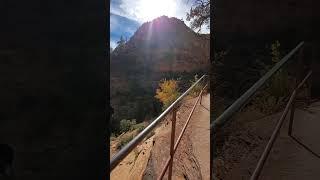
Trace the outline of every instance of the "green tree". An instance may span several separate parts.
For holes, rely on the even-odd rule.
[[[121,47],[125,45],[126,42],[123,36],[121,34],[120,39],[117,43],[119,45],[116,47]]]
[[[189,21],[190,21],[190,25],[191,29],[196,30],[198,29],[198,32],[201,31],[202,26],[207,26],[207,28],[209,28],[210,20],[210,1],[208,0],[195,0],[195,1],[190,10],[187,14],[186,20]]]
[[[170,106],[180,95],[180,93],[178,90],[178,81],[174,80],[167,80],[165,79],[161,81],[160,80],[159,87],[156,91],[156,94],[155,98],[157,98],[163,105],[162,109],[164,110]]]
[[[278,40],[276,41],[273,43],[272,42],[271,48],[272,62],[276,63],[280,61],[281,56],[280,51],[280,43]]]
[[[271,95],[275,97],[277,104],[280,99],[285,97],[288,95],[289,87],[289,80],[288,82],[289,76],[287,70],[282,68],[277,72],[275,74],[272,78],[271,83],[269,88]],[[275,41],[271,46],[271,50],[272,62],[273,62],[272,66],[273,66],[281,60],[280,46],[280,42],[279,41]]]

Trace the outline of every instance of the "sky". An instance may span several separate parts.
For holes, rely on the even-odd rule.
[[[140,26],[145,22],[150,21],[158,17],[165,15],[169,17],[175,17],[179,19],[183,19],[186,25],[189,26],[189,22],[185,20],[187,12],[190,10],[192,4],[192,0],[111,0],[110,9],[110,45],[113,49],[116,47],[116,43],[120,38],[121,34],[129,39]],[[209,33],[210,30],[203,26],[201,33]]]

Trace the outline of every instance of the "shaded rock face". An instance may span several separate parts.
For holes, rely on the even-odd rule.
[[[317,8],[320,4],[318,1],[312,0],[301,1],[295,0],[277,1],[273,0],[269,1],[260,1],[246,0],[239,2],[234,2],[230,0],[222,1],[224,0],[215,1],[216,6],[215,15],[216,16],[215,23],[215,31],[217,39],[221,39],[228,38],[229,40],[234,39],[239,39],[244,37],[251,38],[274,38],[275,36],[279,38],[284,35],[284,38],[296,39],[296,41],[310,39],[318,35],[319,26],[317,22],[320,20],[320,13]]]
[[[105,150],[104,132],[107,124],[105,116],[106,82],[105,52],[104,54],[103,2],[99,3],[91,2],[86,4],[82,1],[70,2],[57,1],[45,3],[41,1],[17,2],[1,1],[1,13],[0,45],[1,72],[0,83],[0,144],[7,144],[14,150],[13,173],[16,179],[105,179],[106,174],[107,154]]]
[[[254,66],[258,67],[257,60],[270,59],[270,44],[276,40],[280,41],[282,51],[287,53],[297,45],[300,41],[304,41],[313,44],[305,48],[314,49],[311,53],[312,68],[316,71],[315,67],[319,67],[319,60],[316,59],[318,53],[314,50],[319,49],[319,45],[320,36],[319,32],[320,12],[318,9],[320,2],[313,0],[300,1],[296,0],[278,1],[259,1],[247,0],[236,2],[228,0],[215,1],[215,19],[214,23],[215,45],[216,51],[225,50],[230,50],[226,56],[224,61],[227,65],[223,69],[219,67],[216,70],[218,74],[226,74],[220,76],[225,79],[229,78],[228,84],[234,84],[231,88],[227,88],[229,92],[233,89],[239,89],[239,76],[241,80],[251,79],[247,86],[230,97],[238,97],[256,81],[262,76],[258,73],[252,74],[249,73]],[[317,78],[313,80],[313,86],[318,86],[318,82]],[[248,75],[242,76],[235,75],[242,71]],[[262,54],[258,58],[257,54]]]
[[[139,106],[139,104],[129,104],[142,100],[127,98],[137,92],[145,92],[144,95],[149,95],[148,99],[153,100],[159,80],[166,77],[171,78],[169,74],[205,72],[209,69],[210,44],[209,35],[197,34],[185,25],[183,21],[175,18],[170,18],[163,16],[150,22],[146,22],[140,27],[123,47],[118,47],[112,52],[110,62],[110,74],[111,102],[114,109],[122,112],[126,111],[127,117],[123,114],[122,118],[137,118],[138,121],[144,120],[143,117],[137,117],[134,112],[130,113],[121,107],[128,106]],[[152,102],[147,102],[142,108],[149,107],[154,110]]]

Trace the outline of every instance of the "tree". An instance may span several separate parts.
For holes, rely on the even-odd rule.
[[[160,80],[159,87],[156,91],[156,95],[155,98],[157,98],[163,105],[162,109],[164,110],[170,106],[180,95],[180,94],[178,90],[178,81],[174,80],[167,80],[165,79],[161,81]]]
[[[118,47],[122,47],[126,42],[122,35],[120,36],[120,40],[117,42],[118,46]]]
[[[187,14],[186,20],[189,21],[190,21],[190,25],[191,29],[195,30],[198,29],[198,32],[201,31],[202,26],[206,25],[207,27],[208,28],[209,28],[210,20],[210,1],[208,0],[196,0],[190,10]]]

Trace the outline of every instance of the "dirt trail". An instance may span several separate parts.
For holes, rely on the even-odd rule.
[[[197,105],[179,145],[174,157],[173,174],[173,179],[183,180],[185,179],[194,180],[209,180],[210,164],[210,111],[210,94],[205,94],[202,99],[202,105]],[[130,179],[134,180],[145,179],[147,180],[156,179],[159,175],[169,155],[171,128],[171,121],[172,115],[170,112],[154,131],[154,134],[147,140],[142,143],[121,162],[111,173],[111,179],[116,180],[123,180]],[[175,141],[176,141],[182,129],[197,98],[187,97],[177,111],[176,128]],[[110,158],[116,151],[117,141],[111,141],[111,151]],[[129,136],[131,133],[127,133],[121,136]],[[167,173],[164,178],[165,180],[167,177]]]
[[[210,95],[203,95],[203,106],[198,104],[187,128],[182,138],[174,157],[173,174],[173,179],[202,179],[206,180],[209,179],[210,153],[210,135],[209,130],[210,112],[208,111],[210,107]],[[145,174],[144,179],[156,179],[159,175],[169,155],[171,124],[171,116],[170,114],[158,129],[156,130],[154,139],[155,143],[148,163],[148,167]],[[196,100],[196,98],[190,98],[192,99],[185,100],[182,106],[178,109],[177,113],[175,141],[176,141],[181,131]],[[164,178],[165,180],[167,177],[167,173]]]
[[[289,118],[290,111],[282,128],[279,136],[272,149],[260,177],[261,180],[286,180],[284,179],[297,180],[303,179],[312,180],[317,180],[320,176],[320,159],[316,157],[300,145],[287,135]],[[249,179],[271,134],[276,122],[282,113],[279,113],[274,115],[264,118],[248,126],[254,130],[256,134],[264,140],[252,151],[244,157],[242,159],[232,170],[225,179],[227,180],[244,179]],[[296,109],[295,114],[293,135],[301,142],[311,148],[315,152],[320,156],[320,133],[319,129],[320,125],[320,102],[318,102],[305,109],[302,108]]]
[[[202,177],[203,180],[209,180],[210,178],[210,94],[206,94],[208,95],[203,96],[201,105],[199,105],[196,109],[190,122],[189,127],[192,130],[188,132],[190,134],[188,134],[191,140],[193,147],[194,154],[197,159],[199,163]]]

